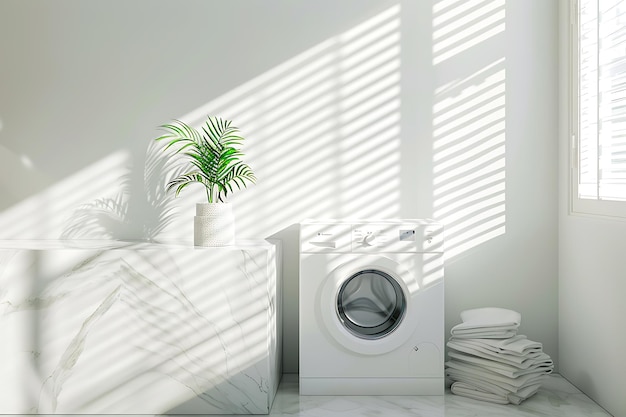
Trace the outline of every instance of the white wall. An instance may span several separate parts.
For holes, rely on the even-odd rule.
[[[568,2],[560,0],[561,39],[560,70],[563,75],[560,80],[560,100],[562,104],[560,113],[559,242],[559,362],[562,375],[617,417],[626,416],[626,401],[623,378],[626,368],[624,320],[626,316],[626,304],[623,299],[626,294],[626,271],[624,259],[624,249],[626,245],[626,221],[570,214],[569,199],[570,194],[569,175],[569,144],[567,102],[568,98],[567,73],[568,56],[567,52],[569,11]]]
[[[295,1],[285,0],[85,2],[78,0],[47,2],[4,0],[0,4],[0,197],[0,238],[114,237],[119,238],[191,238],[193,205],[202,195],[199,189],[175,200],[163,195],[163,161],[152,143],[159,125],[177,117],[197,125],[209,113],[233,119],[248,139],[245,151],[259,179],[258,184],[234,195],[239,237],[281,237],[285,244],[285,372],[297,372],[298,308],[298,221],[308,217],[436,217],[447,226],[446,330],[458,322],[460,310],[483,306],[510,307],[522,313],[521,332],[543,343],[545,351],[558,361],[557,318],[557,43],[557,1],[540,0],[487,0],[476,2],[392,0]]]

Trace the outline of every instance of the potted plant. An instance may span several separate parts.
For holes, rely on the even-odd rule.
[[[188,158],[189,166],[169,181],[166,187],[167,191],[175,190],[176,196],[190,184],[197,183],[205,187],[207,202],[196,204],[196,215],[194,219],[194,244],[198,246],[221,246],[234,244],[234,220],[231,203],[226,202],[227,195],[236,189],[246,188],[248,182],[254,183],[256,179],[252,169],[241,160],[243,154],[239,148],[244,140],[237,128],[231,125],[231,121],[209,116],[201,131],[194,128],[179,120],[160,126],[167,132],[155,140],[168,142],[163,151],[173,148],[174,151],[170,157],[181,154]]]

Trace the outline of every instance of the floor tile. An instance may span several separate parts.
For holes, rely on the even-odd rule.
[[[270,414],[277,417],[333,417],[337,416],[346,417],[392,416],[397,417],[411,416],[438,417],[538,417],[612,417],[608,413],[558,374],[549,376],[542,387],[536,394],[519,405],[500,405],[474,400],[451,394],[448,390],[444,396],[299,396],[298,378],[297,374],[284,374]]]

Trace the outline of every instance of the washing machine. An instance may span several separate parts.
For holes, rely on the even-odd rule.
[[[308,220],[300,223],[299,336],[299,378],[301,395],[442,395],[444,391],[444,295],[443,228],[441,224],[428,220],[413,219],[409,220]]]

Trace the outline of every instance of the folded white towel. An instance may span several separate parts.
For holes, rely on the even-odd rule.
[[[446,373],[454,380],[458,380],[457,376],[464,376],[473,379],[481,380],[492,383],[512,392],[516,392],[520,389],[534,383],[540,382],[541,378],[553,372],[552,367],[538,368],[532,372],[514,377],[506,376],[486,368],[456,361],[452,360],[446,363]]]
[[[521,404],[521,402],[535,394],[540,388],[541,384],[537,384],[527,387],[518,393],[495,393],[484,389],[472,383],[457,381],[452,384],[451,389],[453,394],[459,395],[478,400],[491,402],[498,404],[506,404],[511,403],[517,405]]]
[[[487,380],[473,377],[469,375],[465,374],[461,372],[455,372],[453,369],[450,373],[454,382],[461,382],[469,384],[473,386],[486,392],[504,396],[519,391],[516,387],[509,388]],[[445,374],[449,377],[448,373]]]
[[[508,398],[510,402],[519,404],[520,402],[534,394],[541,386],[546,376],[541,376],[529,381],[525,385],[511,389],[507,389],[500,383],[474,377],[470,375],[456,374],[452,372],[453,377],[449,377],[454,382],[461,382],[469,385],[476,389],[493,394]]]
[[[498,354],[503,353],[514,355],[526,356],[530,353],[536,352],[538,353],[542,351],[542,344],[528,339],[525,335],[515,335],[517,336],[506,339],[461,339],[454,337],[450,338],[450,342],[457,342],[472,346],[482,347]]]
[[[541,382],[535,384],[527,386],[521,389],[516,393],[507,395],[507,397],[512,404],[519,405],[523,400],[527,399],[536,393],[540,388],[542,384]]]
[[[517,333],[517,325],[506,327],[505,326],[486,328],[478,328],[466,329],[456,326],[451,329],[451,333],[453,337],[461,339],[461,338],[470,339],[479,338],[484,339],[488,338],[495,339],[502,339],[514,337]]]
[[[449,351],[448,353],[449,357],[457,361],[483,367],[484,368],[503,375],[513,378],[540,370],[544,370],[547,368],[553,369],[553,362],[547,354],[543,353],[537,358],[532,360],[532,363],[525,363],[526,367],[520,367],[492,360],[482,358],[471,355]]]
[[[473,385],[468,383],[457,381],[452,384],[451,388],[451,392],[456,395],[458,395],[482,401],[492,402],[498,404],[509,404],[508,396],[505,394],[501,395],[488,392],[479,389]]]
[[[497,308],[481,308],[477,309],[466,310],[461,313],[461,318],[463,322],[453,327],[451,331],[452,336],[459,338],[509,338],[515,336],[518,328],[521,322],[521,315],[512,310]]]
[[[535,358],[540,358],[543,353],[542,351],[529,351],[522,355],[512,352],[508,353],[499,349],[495,349],[491,347],[487,347],[483,344],[475,343],[475,340],[470,340],[452,339],[448,341],[447,346],[451,349],[473,355],[479,357],[499,362],[508,364],[522,368],[527,367]]]
[[[523,335],[516,335],[521,321],[521,315],[515,311],[497,308],[483,308],[463,311],[461,315],[462,323],[452,327],[452,336],[448,342],[450,360],[446,364],[446,376],[453,380],[452,393],[480,400],[501,404],[519,404],[537,392],[544,378],[554,370],[554,364],[550,357],[543,352],[541,343],[529,340]]]
[[[483,379],[451,369],[449,369],[445,374],[454,382],[462,382],[483,391],[502,396],[507,396],[513,402],[517,402],[517,403],[535,393],[538,388],[540,388],[546,376],[537,377],[528,381],[527,383],[520,387],[514,387],[510,389],[504,384],[501,383]]]
[[[505,395],[516,394],[526,392],[526,387],[541,385],[545,377],[543,376],[530,380],[524,385],[520,387],[509,387],[505,384],[495,381],[480,378],[452,369],[446,370],[446,375],[454,382],[463,382],[479,388],[487,392],[494,393],[498,395]]]
[[[521,323],[521,314],[515,311],[507,309],[491,307],[484,308],[479,308],[462,311],[460,315],[461,319],[464,323],[473,323],[476,325],[481,325],[485,327],[490,326],[514,323],[518,325]]]

